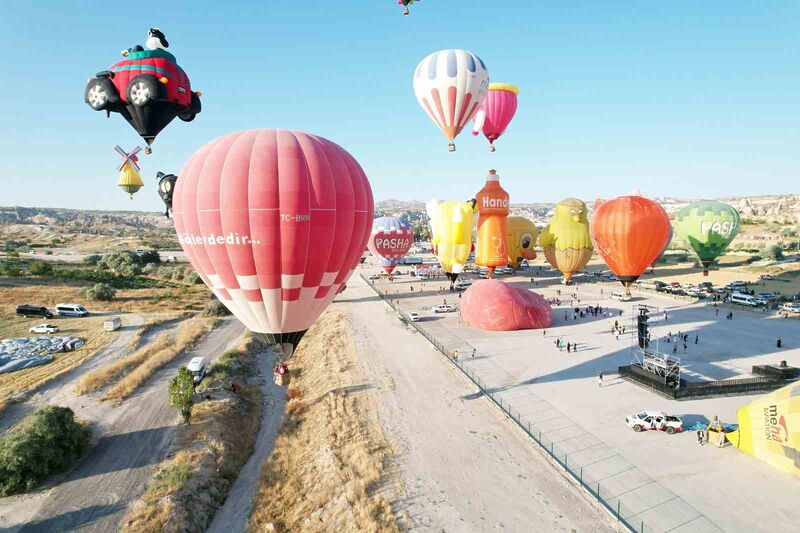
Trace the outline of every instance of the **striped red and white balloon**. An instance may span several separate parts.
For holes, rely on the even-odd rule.
[[[483,61],[472,52],[458,49],[450,49],[434,52],[421,61],[414,72],[413,81],[414,90],[419,103],[449,141],[451,151],[455,149],[453,140],[474,116],[486,96],[489,85],[489,74]]]
[[[345,150],[329,140],[310,134],[286,130],[263,129],[236,132],[215,139],[198,150],[184,165],[179,175],[173,200],[175,225],[180,243],[191,263],[206,284],[243,324],[268,342],[281,345],[284,357],[289,357],[305,333],[331,301],[353,272],[366,246],[372,225],[374,203],[370,184],[358,162]]]
[[[414,240],[414,234],[410,225],[396,217],[381,217],[374,219],[368,245],[370,252],[378,258],[386,273],[390,274],[412,247]]]

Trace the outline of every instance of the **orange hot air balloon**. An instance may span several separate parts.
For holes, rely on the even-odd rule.
[[[595,247],[607,264],[624,286],[628,287],[640,276],[661,253],[671,231],[669,219],[664,209],[654,201],[640,196],[623,196],[601,203],[595,211],[591,226],[591,234]]]
[[[488,268],[491,277],[497,266],[506,266],[508,262],[507,223],[509,212],[509,194],[500,186],[499,177],[494,169],[490,169],[484,186],[478,193],[476,197],[476,205],[479,215],[477,231],[477,243],[475,263]]]

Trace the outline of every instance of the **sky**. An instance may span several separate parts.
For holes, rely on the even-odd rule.
[[[195,150],[219,135],[248,128],[288,128],[316,133],[343,146],[362,163],[377,199],[459,199],[472,197],[482,186],[488,169],[496,168],[513,202],[551,202],[573,195],[589,201],[643,190],[649,195],[691,198],[800,192],[800,90],[800,1],[672,2],[633,1],[423,0],[411,6],[411,16],[403,17],[395,0],[311,0],[152,2],[114,5],[79,0],[15,2],[0,2],[0,139],[0,205],[161,211],[155,177],[157,170],[176,173]],[[148,27],[162,28],[178,61],[202,95],[203,111],[191,124],[176,120],[157,137],[152,155],[140,158],[145,186],[131,201],[117,186],[115,143],[129,149],[143,142],[118,114],[108,119],[82,102],[86,79],[120,59],[119,51],[145,41]],[[492,154],[485,139],[465,131],[456,139],[457,151],[449,154],[446,140],[415,101],[411,76],[418,62],[435,49],[464,48],[482,57],[493,81],[519,85],[519,111]]]

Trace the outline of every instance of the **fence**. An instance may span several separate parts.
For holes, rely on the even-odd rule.
[[[705,382],[688,382],[681,379],[679,388],[670,387],[660,381],[658,376],[635,365],[618,367],[619,375],[627,379],[672,399],[696,398],[709,396],[724,395],[749,394],[772,391],[782,387],[792,380],[783,377],[771,376],[747,378]]]
[[[646,524],[644,520],[636,520],[631,518],[641,512],[622,503],[621,498],[604,494],[599,477],[596,479],[581,467],[576,470],[569,466],[569,453],[561,448],[555,439],[549,437],[523,416],[519,411],[515,411],[508,402],[491,390],[470,368],[466,367],[458,357],[455,349],[451,350],[416,323],[408,320],[407,323],[411,326],[438,350],[452,364],[475,385],[480,389],[482,393],[500,409],[546,452],[548,456],[568,474],[614,517],[631,532],[654,532],[659,530]],[[378,290],[368,278],[361,274],[362,279],[393,309],[403,317],[405,316],[399,307],[389,298]]]

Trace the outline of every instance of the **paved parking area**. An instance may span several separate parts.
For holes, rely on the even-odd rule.
[[[487,332],[475,330],[462,323],[457,313],[435,315],[429,308],[445,301],[458,306],[459,296],[446,290],[449,283],[443,279],[421,282],[408,276],[397,276],[393,282],[380,281],[375,285],[399,303],[403,310],[422,314],[420,325],[449,347],[458,350],[460,358],[501,400],[543,432],[543,438],[576,469],[583,467],[584,478],[601,484],[601,493],[620,503],[621,511],[631,522],[644,521],[661,531],[767,531],[800,521],[795,495],[800,491],[800,481],[732,448],[698,447],[693,432],[669,436],[659,432],[635,433],[624,425],[624,416],[645,409],[663,410],[682,417],[687,425],[719,416],[723,421],[735,422],[736,409],[755,399],[755,395],[684,401],[668,400],[616,377],[616,367],[630,363],[633,339],[632,306],[643,302],[666,312],[667,318],[654,321],[653,338],[679,332],[689,334],[685,349],[680,342],[677,355],[684,365],[686,379],[725,379],[749,376],[752,365],[784,361],[800,367],[800,324],[796,321],[748,311],[735,311],[733,320],[726,320],[722,310],[718,317],[713,307],[646,293],[634,293],[634,301],[623,303],[607,299],[619,283],[579,282],[576,288],[561,286],[555,273],[546,269],[531,283],[529,274],[502,278],[512,284],[529,288],[549,297],[561,297],[562,305],[554,308],[554,323],[547,331]],[[604,316],[573,319],[571,310],[577,303],[603,306]],[[576,354],[556,349],[555,339],[579,345]],[[618,338],[610,333],[614,320],[626,326],[626,333]],[[604,386],[599,388],[596,377],[601,370],[605,375]],[[778,336],[784,341],[782,350],[775,347]],[[571,293],[578,294],[570,306]]]

